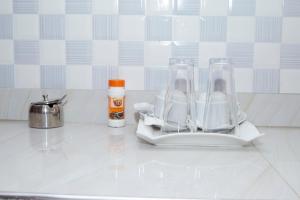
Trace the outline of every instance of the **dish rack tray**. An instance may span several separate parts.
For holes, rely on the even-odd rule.
[[[248,145],[255,140],[263,136],[265,134],[260,133],[254,125],[248,121],[246,121],[240,124],[239,127],[238,135],[232,134],[210,133],[203,132],[199,131],[194,133],[188,132],[183,132],[179,133],[175,132],[170,132],[166,133],[159,131],[161,130],[153,127],[154,126],[145,125],[144,120],[140,118],[136,132],[138,137],[154,145],[191,146],[198,146],[209,147],[207,146],[216,147],[230,147],[243,146]]]

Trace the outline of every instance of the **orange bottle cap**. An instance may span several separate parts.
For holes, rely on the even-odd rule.
[[[110,87],[125,87],[125,80],[119,79],[112,79],[108,81]]]

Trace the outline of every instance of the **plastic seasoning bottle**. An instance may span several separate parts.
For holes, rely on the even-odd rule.
[[[116,79],[114,80],[109,80],[108,82],[109,86],[108,95],[108,126],[113,127],[121,127],[125,126],[125,80],[122,80]]]

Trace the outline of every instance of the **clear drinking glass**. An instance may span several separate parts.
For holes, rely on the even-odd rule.
[[[179,132],[183,130],[186,130],[194,132],[197,129],[195,121],[195,114],[196,116],[195,107],[195,102],[194,93],[195,95],[194,86],[194,69],[193,60],[189,59],[170,58],[169,63],[169,77],[167,90],[165,95],[163,116],[164,124],[162,131],[170,131],[170,130]]]
[[[209,70],[208,85],[206,95],[206,99],[204,112],[203,123],[203,130],[207,132],[220,132],[229,133],[231,129],[237,127],[238,124],[237,119],[238,107],[236,95],[235,90],[235,84],[233,74],[233,70],[231,60],[226,58],[211,58],[209,62],[210,63]]]

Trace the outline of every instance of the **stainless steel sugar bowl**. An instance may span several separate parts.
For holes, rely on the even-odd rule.
[[[43,95],[43,101],[31,103],[29,110],[29,126],[32,128],[46,129],[53,128],[62,127],[64,124],[64,116],[63,107],[65,103],[64,99],[66,98],[66,95],[59,99],[52,100],[48,100],[48,95]]]

